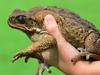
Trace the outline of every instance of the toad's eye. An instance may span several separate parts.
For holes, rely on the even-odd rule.
[[[21,24],[25,24],[25,16],[21,15],[16,17],[17,22]]]

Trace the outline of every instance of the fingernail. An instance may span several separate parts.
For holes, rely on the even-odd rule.
[[[52,15],[47,15],[45,18],[46,25],[50,25],[55,23],[54,19]]]
[[[48,32],[52,33],[50,34],[55,34],[55,33],[58,29],[57,28],[57,24],[55,18],[51,15],[47,15],[44,20],[44,23]]]

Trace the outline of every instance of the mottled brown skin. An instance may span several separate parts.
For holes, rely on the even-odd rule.
[[[42,55],[39,55],[42,53],[46,51],[51,51],[47,49],[50,49],[55,51],[55,55],[57,55],[57,51],[56,42],[54,38],[47,32],[45,27],[43,23],[44,17],[49,14],[53,15],[57,22],[59,29],[66,40],[67,41],[73,45],[76,48],[80,51],[80,54],[76,56],[76,57],[72,59],[72,62],[75,63],[79,60],[81,60],[85,57],[84,61],[85,60],[100,60],[100,32],[96,29],[94,25],[86,20],[85,20],[81,18],[76,14],[68,10],[62,8],[54,7],[34,7],[28,11],[16,10],[12,13],[8,20],[9,26],[20,30],[26,33],[28,36],[32,41],[33,42],[32,45],[27,48],[28,49],[23,50],[15,55],[14,60],[14,61],[23,56],[30,57],[35,57],[39,59],[43,62]],[[18,21],[18,16],[25,16],[23,22]],[[53,52],[50,53],[53,54]],[[44,55],[46,55],[45,52]],[[51,58],[53,57],[52,55]]]

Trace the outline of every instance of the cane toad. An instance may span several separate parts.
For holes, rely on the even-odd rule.
[[[49,7],[35,7],[29,10],[30,11],[25,11],[18,9],[14,10],[12,14],[10,16],[8,20],[8,23],[10,27],[18,29],[24,32],[28,36],[31,41],[32,39],[32,45],[31,45],[27,48],[17,53],[14,57],[14,61],[22,57],[26,57],[26,61],[31,57],[35,57],[39,59],[41,62],[45,62],[42,57],[41,52],[44,52],[49,49],[53,49],[55,50],[57,49],[56,45],[56,41],[46,30],[46,28],[43,23],[44,19],[45,16],[49,14],[53,15],[58,25],[58,27],[61,33],[65,39],[67,41],[73,45],[79,52],[80,50],[80,54],[76,56],[76,57],[71,60],[74,64],[75,63],[79,60],[82,60],[84,57],[84,60],[88,60],[89,61],[90,59],[95,60],[100,60],[100,33],[93,24],[86,20],[82,18],[78,15],[72,12],[67,9],[60,8],[58,7],[51,6]]]

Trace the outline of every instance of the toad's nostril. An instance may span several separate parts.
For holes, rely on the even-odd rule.
[[[10,26],[15,23],[15,17],[9,17],[7,22],[9,26]]]
[[[11,23],[15,21],[15,17],[11,17],[7,20]]]

